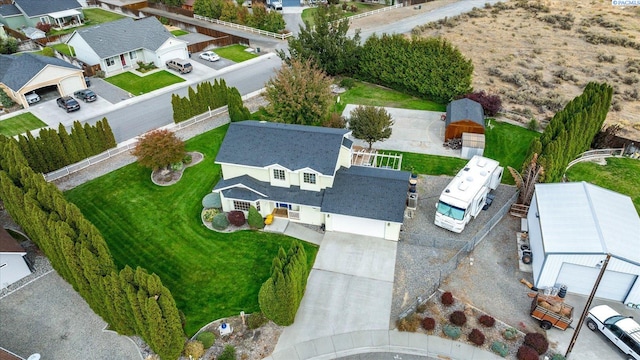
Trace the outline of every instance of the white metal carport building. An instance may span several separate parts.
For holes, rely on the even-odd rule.
[[[534,283],[536,287],[541,288],[563,284],[567,286],[569,292],[587,295],[591,292],[607,253],[611,255],[611,260],[595,296],[627,303],[640,303],[640,220],[630,197],[585,182],[574,183],[537,184],[527,218],[530,244],[533,256],[532,262]]]

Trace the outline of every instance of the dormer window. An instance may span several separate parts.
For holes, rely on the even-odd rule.
[[[304,183],[311,184],[316,184],[316,174],[310,173],[304,173],[303,175],[303,179]]]
[[[285,171],[280,169],[273,169],[273,175],[275,180],[286,180],[285,175]]]

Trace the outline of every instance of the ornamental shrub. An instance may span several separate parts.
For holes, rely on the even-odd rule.
[[[506,328],[503,333],[503,337],[507,340],[511,340],[515,339],[518,333],[517,329],[513,328]]]
[[[227,217],[224,213],[220,213],[215,215],[212,221],[212,225],[214,229],[220,230],[224,230],[228,227],[229,223],[228,219],[227,221]]]
[[[526,333],[524,340],[524,344],[530,347],[536,351],[540,355],[545,354],[548,349],[548,345],[549,347],[548,341],[544,335],[540,333],[535,332],[533,333]]]
[[[479,317],[479,321],[483,326],[488,327],[493,327],[495,324],[495,319],[492,317],[488,315],[482,315]]]
[[[466,316],[463,311],[454,311],[449,317],[450,322],[455,325],[459,326],[463,326],[467,321]]]
[[[484,344],[485,340],[485,335],[478,329],[473,329],[468,335],[468,340],[478,346],[482,346]]]
[[[565,356],[564,356],[560,354],[554,354],[551,359],[552,360],[566,360]]]
[[[244,213],[240,211],[235,210],[228,213],[228,219],[231,224],[238,227],[244,225],[246,221]]]
[[[247,319],[247,325],[249,329],[256,329],[262,326],[268,322],[268,320],[266,316],[261,312],[255,312],[257,313],[250,314]]]
[[[192,161],[192,155],[190,154],[186,154],[183,159],[182,162],[185,164],[190,164]]]
[[[517,359],[520,360],[539,360],[539,355],[535,350],[530,347],[526,345],[522,345],[518,350],[517,355]]]
[[[184,353],[185,357],[190,358],[196,359],[200,359],[204,354],[205,353],[203,344],[200,341],[196,340],[190,340],[185,344]]]
[[[236,360],[236,350],[234,346],[230,345],[226,345],[223,351],[217,358],[217,360]]]
[[[204,331],[199,334],[196,338],[196,340],[200,341],[205,349],[209,348],[214,344],[215,340],[215,336],[212,332]]]
[[[443,329],[444,334],[448,337],[454,340],[457,340],[461,335],[462,331],[460,327],[448,324],[446,324]]]
[[[451,292],[446,292],[441,295],[441,303],[446,306],[450,306],[453,305],[454,301],[454,300],[453,296]]]
[[[249,225],[252,229],[260,229],[264,228],[264,220],[262,216],[254,206],[252,206],[249,208],[247,221]]]
[[[415,314],[413,314],[406,317],[399,320],[398,320],[396,324],[399,331],[401,331],[416,332],[421,323],[421,321],[420,317]]]
[[[502,357],[506,357],[507,356],[509,351],[508,347],[505,343],[497,341],[494,341],[491,346],[491,350]]]
[[[204,210],[202,216],[204,221],[207,222],[212,222],[214,218],[219,212],[218,210],[213,208],[209,208]]]
[[[435,319],[430,317],[425,317],[422,321],[422,326],[424,330],[430,331],[434,329],[436,324],[435,321]]]

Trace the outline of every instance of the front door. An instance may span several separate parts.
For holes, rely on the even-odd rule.
[[[120,57],[121,63],[123,67],[126,67],[127,63],[126,65],[126,60],[124,54],[121,54]]]

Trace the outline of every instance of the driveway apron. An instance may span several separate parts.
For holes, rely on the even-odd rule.
[[[296,316],[294,324],[286,328],[279,339],[275,352],[279,351],[308,340],[362,330],[388,330],[391,306],[397,242],[377,238],[336,232],[327,232],[324,236],[313,268],[308,279],[306,291]]]

